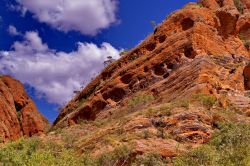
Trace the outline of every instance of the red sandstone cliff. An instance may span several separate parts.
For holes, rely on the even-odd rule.
[[[145,91],[156,96],[161,96],[164,100],[169,101],[177,98],[181,98],[199,92],[211,94],[219,98],[222,94],[238,95],[238,93],[244,96],[245,90],[249,90],[249,70],[244,69],[249,62],[250,44],[250,3],[246,0],[204,0],[197,3],[190,3],[182,9],[175,12],[170,15],[155,29],[154,33],[149,36],[139,45],[127,53],[120,59],[106,68],[102,73],[85,88],[71,101],[67,105],[61,112],[54,124],[64,126],[78,123],[77,121],[83,119],[90,120],[94,120],[109,110],[122,106],[126,104],[126,100],[138,91]]]
[[[38,111],[33,101],[29,97],[26,93],[22,84],[18,81],[8,76],[0,76],[0,137],[4,142],[10,140],[15,140],[23,136],[27,136],[38,135],[42,134],[45,130],[45,128],[48,124],[48,122]]]

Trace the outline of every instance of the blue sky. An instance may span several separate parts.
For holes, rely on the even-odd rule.
[[[91,0],[92,4],[89,4],[90,0],[66,0],[68,6],[67,11],[61,6],[55,8],[52,1],[44,0],[37,0],[35,4],[30,0],[3,0],[0,3],[0,72],[4,74],[10,74],[24,83],[27,91],[36,103],[39,110],[43,114],[52,122],[56,117],[58,113],[58,108],[67,102],[73,94],[73,90],[78,90],[103,68],[102,63],[109,54],[118,59],[119,50],[124,49],[129,49],[135,46],[149,34],[154,30],[149,21],[154,21],[159,24],[169,14],[192,0],[119,0]],[[102,1],[105,7],[98,4]],[[55,0],[60,4],[60,0]],[[100,12],[104,10],[104,14]],[[75,5],[74,2],[79,4]]]

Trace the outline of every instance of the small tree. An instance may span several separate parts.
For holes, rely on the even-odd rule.
[[[115,60],[112,56],[108,56],[106,61],[103,62],[104,66],[106,67],[115,61]]]

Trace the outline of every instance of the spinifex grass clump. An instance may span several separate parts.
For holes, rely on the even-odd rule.
[[[154,96],[153,96],[149,94],[147,94],[143,92],[140,92],[138,93],[128,101],[128,105],[130,108],[134,108],[134,107],[149,103],[150,102],[154,100],[155,99]]]
[[[189,166],[204,165],[211,166],[222,166],[226,165],[235,166],[246,166],[250,165],[250,124],[235,124],[230,123],[226,124],[219,124],[219,131],[216,132],[211,140],[207,145],[203,145],[178,157],[174,161],[174,166],[184,166],[182,165]]]
[[[212,96],[205,94],[194,94],[193,97],[193,99],[198,101],[205,106],[210,108],[211,107],[217,102],[217,99],[213,96]]]
[[[44,142],[40,139],[35,137],[33,138],[29,138],[23,139],[25,138],[18,140],[19,141],[9,143],[0,148],[0,161],[5,165],[24,165],[28,166],[41,165],[80,165],[83,163],[82,159],[78,156],[76,154],[73,149],[67,149],[62,145],[52,142]]]

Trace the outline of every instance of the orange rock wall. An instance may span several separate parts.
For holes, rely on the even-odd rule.
[[[45,128],[48,124],[48,121],[38,112],[36,107],[33,101],[29,97],[26,93],[22,84],[18,81],[8,76],[0,76],[0,136],[2,141],[15,140],[23,136],[31,136],[37,134],[41,134],[44,132]]]
[[[156,95],[159,93],[165,94],[166,98],[173,99],[186,93],[191,94],[197,91],[203,91],[214,94],[218,93],[215,87],[218,81],[224,89],[229,86],[231,89],[244,90],[243,68],[247,65],[249,56],[248,34],[250,34],[249,13],[249,2],[245,0],[240,1],[241,6],[235,4],[234,0],[203,0],[198,3],[189,3],[184,8],[169,15],[155,30],[155,31],[136,47],[121,57],[120,59],[109,66],[71,101],[64,108],[54,123],[55,126],[61,124],[68,125],[75,124],[80,119],[94,120],[100,112],[123,104],[124,99],[128,98],[135,93],[143,90]],[[229,67],[223,63],[230,63]]]

